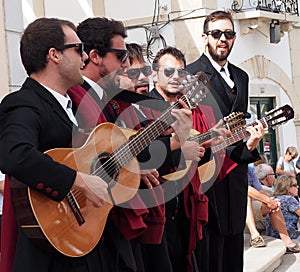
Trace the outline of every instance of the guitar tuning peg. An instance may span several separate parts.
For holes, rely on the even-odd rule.
[[[192,79],[192,76],[188,74],[186,77],[187,81],[189,81],[189,83]]]

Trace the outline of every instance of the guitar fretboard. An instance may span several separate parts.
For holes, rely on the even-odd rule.
[[[212,152],[215,153],[233,144],[250,136],[250,134],[246,129],[247,127],[256,125],[258,123],[255,121],[253,122],[248,124],[243,128],[237,131],[233,132],[231,137],[225,138],[224,142],[221,142],[223,143],[211,147]],[[267,117],[260,119],[261,122],[264,128],[267,128],[268,126],[267,121]]]
[[[190,141],[194,141],[200,144],[213,138],[219,136],[219,134],[213,130],[209,130],[209,131],[199,134],[191,136],[187,139]]]

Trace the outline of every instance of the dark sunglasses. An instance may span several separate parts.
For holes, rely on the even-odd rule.
[[[152,72],[151,66],[145,65],[147,66],[145,66],[138,68],[131,68],[126,71],[126,73],[128,77],[128,78],[133,79],[138,79],[140,75],[140,73],[144,74],[144,76],[150,76]]]
[[[289,152],[289,156],[290,155],[292,159],[296,159],[294,158],[298,157]]]
[[[178,76],[184,78],[182,77],[186,77],[187,73],[188,72],[184,69],[180,68],[180,69],[176,69],[173,67],[167,67],[162,71],[164,71],[164,75],[167,77],[171,77],[175,72],[177,70],[178,74]]]
[[[298,188],[300,187],[296,184],[291,184],[291,187],[295,187]]]
[[[224,33],[225,38],[228,39],[233,39],[236,33],[232,30],[228,30],[222,31],[218,29],[214,29],[216,30],[212,30],[205,33],[206,35],[210,35],[215,39],[219,39]]]
[[[84,44],[82,43],[76,43],[72,44],[67,44],[55,47],[58,51],[62,51],[66,49],[73,48],[77,48],[77,51],[80,56],[83,57],[84,53]]]
[[[121,49],[109,48],[110,49],[105,49],[106,52],[111,52],[116,53],[116,56],[118,60],[122,63],[125,63],[128,57],[128,51],[126,50]]]
[[[272,174],[267,174],[266,177],[269,176],[274,176],[276,179],[277,175],[274,173]]]

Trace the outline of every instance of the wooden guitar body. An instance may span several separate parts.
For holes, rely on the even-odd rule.
[[[61,253],[67,256],[76,257],[82,256],[90,252],[97,244],[100,239],[104,229],[108,215],[113,205],[112,203],[106,203],[99,208],[95,208],[85,197],[81,192],[74,190],[71,192],[79,207],[80,212],[84,222],[80,222],[74,214],[74,210],[66,198],[60,202],[53,201],[44,195],[23,185],[23,184],[14,180],[12,183],[12,191],[18,217],[22,227],[28,237],[42,246],[47,248],[47,243]],[[46,152],[52,159],[75,170],[89,174],[99,174],[108,184],[112,184],[111,189],[113,198],[116,204],[130,200],[135,194],[140,184],[139,166],[136,159],[132,159],[122,169],[113,173],[115,181],[102,172],[98,170],[99,159],[113,153],[113,151],[127,141],[127,139],[118,127],[109,123],[104,123],[95,128],[83,146],[77,149],[67,148],[59,148],[50,150]]]

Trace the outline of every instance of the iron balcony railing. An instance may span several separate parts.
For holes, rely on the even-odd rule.
[[[234,0],[232,3],[231,7],[234,12],[242,12],[251,9],[255,9],[260,10],[277,13],[291,14],[299,16],[298,4],[298,0],[263,0],[259,1],[255,0]]]

